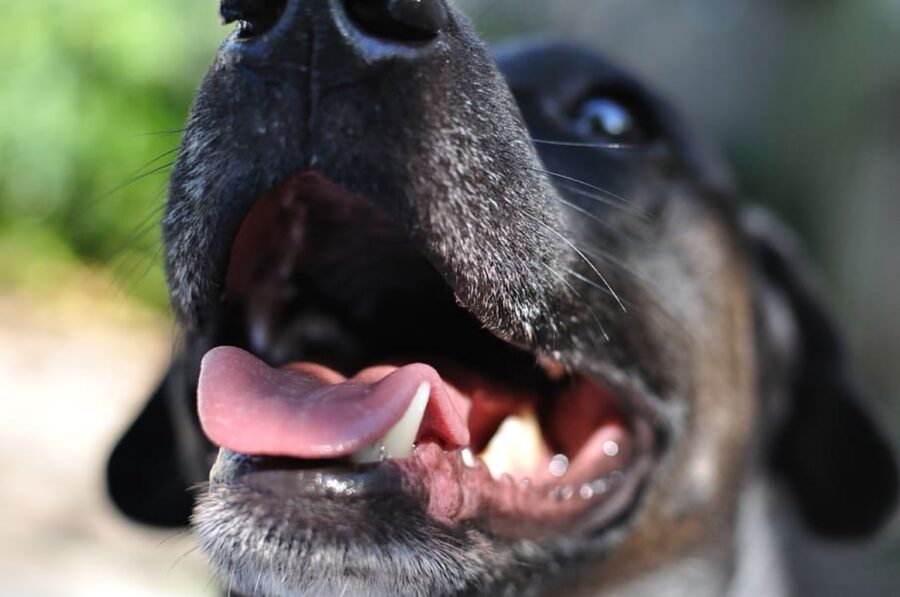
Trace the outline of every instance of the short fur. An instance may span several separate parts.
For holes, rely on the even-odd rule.
[[[495,335],[534,354],[551,355],[584,374],[610,375],[658,399],[665,440],[659,463],[627,518],[608,528],[583,528],[544,540],[506,538],[473,524],[451,530],[428,519],[414,503],[384,501],[287,503],[258,490],[220,487],[200,496],[193,522],[206,551],[226,583],[246,594],[287,595],[375,594],[432,595],[492,594],[721,595],[732,589],[736,570],[750,558],[738,515],[750,489],[767,479],[782,479],[811,527],[827,536],[854,537],[872,533],[891,512],[897,493],[896,469],[890,449],[862,406],[819,292],[790,234],[760,211],[740,206],[720,159],[654,93],[598,56],[567,44],[529,42],[503,47],[493,57],[455,10],[437,40],[422,50],[369,43],[350,27],[336,0],[291,0],[277,26],[254,42],[227,41],[218,54],[194,105],[173,179],[163,227],[171,299],[185,335],[179,359],[144,413],[114,453],[109,468],[111,493],[125,512],[148,523],[184,524],[192,507],[184,488],[205,479],[213,453],[197,427],[194,399],[199,358],[220,341],[221,299],[231,242],[253,201],[301,172],[313,170],[356,195],[364,195],[398,223],[467,310]],[[566,119],[578,102],[597,94],[619,98],[631,107],[649,138],[636,148],[600,148],[542,143],[531,139],[589,143],[573,133]]]

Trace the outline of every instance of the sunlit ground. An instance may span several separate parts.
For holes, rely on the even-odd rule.
[[[204,564],[189,534],[149,530],[122,519],[105,498],[103,486],[104,458],[122,430],[134,416],[170,357],[170,323],[125,301],[98,274],[77,274],[56,296],[37,299],[28,294],[0,293],[0,390],[4,407],[0,420],[0,467],[6,480],[0,484],[0,595],[23,597],[43,595],[145,595],[162,596],[215,594]]]

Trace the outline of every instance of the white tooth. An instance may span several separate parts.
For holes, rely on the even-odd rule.
[[[431,387],[429,382],[425,381],[418,388],[407,410],[401,418],[382,438],[371,445],[356,452],[349,457],[351,461],[358,464],[375,463],[388,459],[395,459],[406,458],[412,454],[413,444],[424,416],[430,394]]]
[[[405,414],[381,440],[384,446],[386,458],[406,458],[412,454],[413,445],[425,413],[429,398],[431,387],[429,382],[423,382],[417,390]]]
[[[380,440],[373,444],[350,455],[350,461],[359,464],[377,463],[384,460],[384,447]]]
[[[539,424],[536,415],[531,409],[518,415],[511,415],[505,419],[480,456],[495,479],[501,478],[503,474],[525,475],[531,474],[546,455]]]

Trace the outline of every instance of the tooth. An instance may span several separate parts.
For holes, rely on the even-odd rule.
[[[536,416],[532,409],[520,414],[507,417],[500,426],[480,456],[495,479],[501,478],[504,473],[519,474],[528,474],[533,473],[537,466],[546,456],[539,424]]]
[[[461,458],[464,465],[468,468],[473,469],[476,467],[477,463],[476,459],[470,448],[464,448],[461,452]]]
[[[350,461],[357,464],[379,463],[384,459],[384,447],[380,439],[372,445],[362,449],[350,455]]]
[[[423,382],[417,390],[405,414],[384,437],[381,441],[385,449],[385,457],[390,458],[404,458],[411,455],[414,443],[424,416],[430,395],[431,387],[429,382]]]
[[[398,422],[380,439],[371,445],[356,452],[349,457],[351,461],[358,464],[375,463],[388,459],[396,459],[405,458],[411,455],[415,439],[424,416],[431,390],[430,382],[424,381],[418,388],[407,410]]]

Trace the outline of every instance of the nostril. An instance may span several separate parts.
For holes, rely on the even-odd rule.
[[[347,14],[357,27],[364,32],[382,38],[399,41],[428,41],[437,36],[448,21],[448,15],[443,0],[345,0]]]
[[[225,24],[237,22],[237,36],[241,39],[249,39],[264,34],[278,22],[286,8],[287,0],[220,0],[220,15]]]

